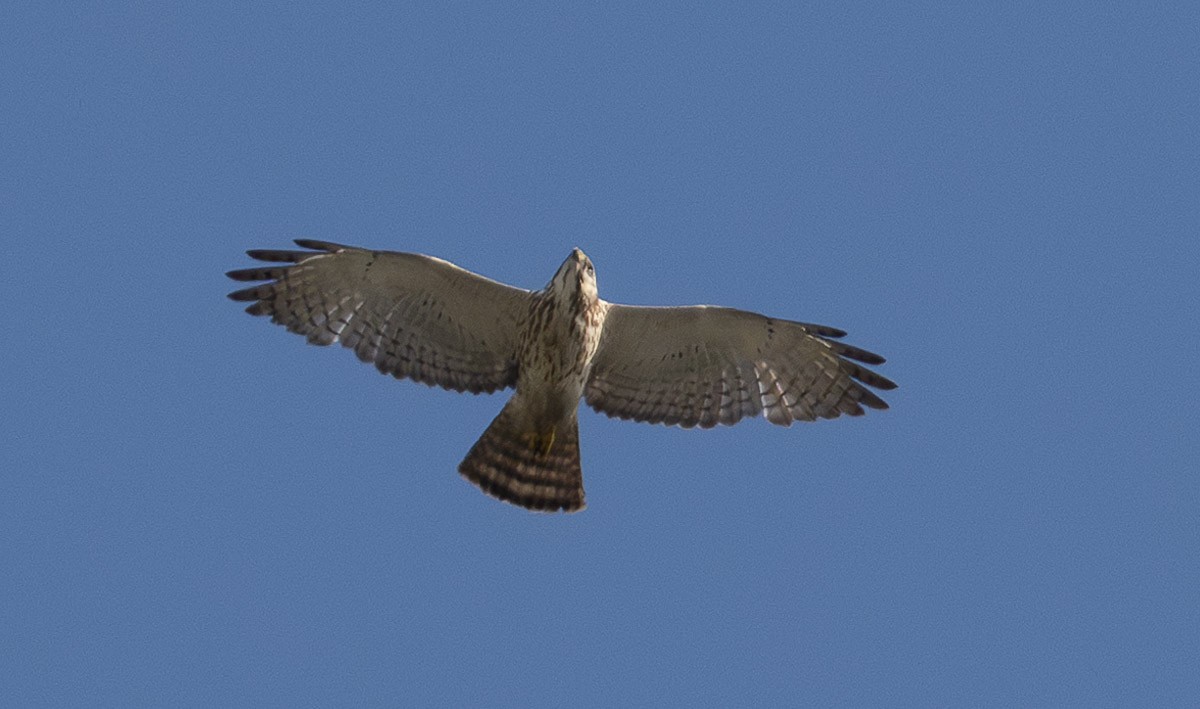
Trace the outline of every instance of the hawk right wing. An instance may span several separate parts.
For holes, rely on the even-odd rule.
[[[585,390],[586,402],[606,415],[638,421],[687,427],[729,424],[764,412],[771,423],[787,426],[793,421],[864,414],[863,406],[884,410],[888,405],[866,386],[887,390],[896,386],[892,381],[856,363],[882,364],[884,357],[832,340],[846,334],[836,328],[769,318],[759,314],[714,306],[668,307],[643,307],[604,303],[608,310]]]
[[[443,260],[418,254],[371,250],[311,240],[296,240],[297,245],[313,251],[250,250],[246,253],[257,260],[289,264],[231,271],[227,275],[237,281],[269,281],[229,294],[231,300],[252,302],[246,310],[249,314],[267,316],[318,346],[339,342],[384,373],[458,391],[489,392],[515,385],[517,373],[517,341],[520,325],[529,309],[531,292],[487,279]]]

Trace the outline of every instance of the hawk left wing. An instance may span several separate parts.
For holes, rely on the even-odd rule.
[[[515,385],[517,373],[517,337],[532,296],[528,291],[493,281],[442,260],[418,254],[371,250],[311,240],[296,240],[297,244],[312,251],[250,250],[252,258],[284,265],[230,271],[227,275],[237,281],[269,281],[229,294],[233,300],[251,302],[246,312],[266,316],[319,346],[339,342],[382,372],[458,391],[489,392]]]
[[[864,385],[887,391],[896,387],[892,381],[855,363],[882,364],[884,357],[830,339],[846,334],[835,328],[769,318],[755,313],[714,306],[668,307],[641,307],[605,303],[608,310],[584,395],[589,406],[612,417],[687,427],[730,424],[765,411],[768,421],[785,426],[796,420],[804,421],[865,413],[863,407],[886,410],[887,404]]]

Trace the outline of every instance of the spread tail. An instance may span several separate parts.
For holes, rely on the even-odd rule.
[[[584,495],[578,439],[578,423],[574,412],[549,430],[536,430],[516,408],[514,396],[505,406],[473,446],[459,467],[459,472],[489,495],[532,510],[545,511],[576,511],[584,508]]]

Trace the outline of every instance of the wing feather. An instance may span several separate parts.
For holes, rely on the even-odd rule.
[[[458,391],[489,392],[515,385],[518,331],[529,306],[530,292],[482,277],[443,260],[418,254],[369,250],[322,241],[296,240],[309,251],[249,250],[250,257],[279,265],[230,271],[227,275],[236,281],[267,281],[229,294],[230,299],[251,303],[246,310],[253,315],[267,316],[316,345],[342,344],[384,373]]]
[[[867,386],[890,391],[897,386],[890,380],[856,363],[883,364],[884,357],[831,339],[846,334],[837,328],[769,318],[755,313],[711,306],[649,307],[604,304],[608,311],[585,391],[586,402],[596,410],[614,417],[686,427],[732,424],[744,418],[763,414],[774,425],[864,413],[863,407],[886,410],[887,404]]]

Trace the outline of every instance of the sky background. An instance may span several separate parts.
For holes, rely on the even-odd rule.
[[[1179,706],[1200,704],[1200,502],[1196,352],[1200,345],[1200,13],[1194,3],[425,3],[48,3],[7,7],[0,53],[0,282],[8,333],[0,347],[0,706],[700,706]],[[380,376],[341,348],[317,348],[228,302],[226,270],[251,266],[245,248],[285,248],[297,236],[433,254],[513,285],[539,289],[575,245],[593,257],[603,298],[634,304],[717,303],[847,329],[849,342],[889,357],[879,371],[899,383],[889,411],[780,429],[761,419],[706,432],[634,424],[580,412],[588,510],[576,515],[535,515],[483,496],[454,471],[505,397],[458,395]]]

